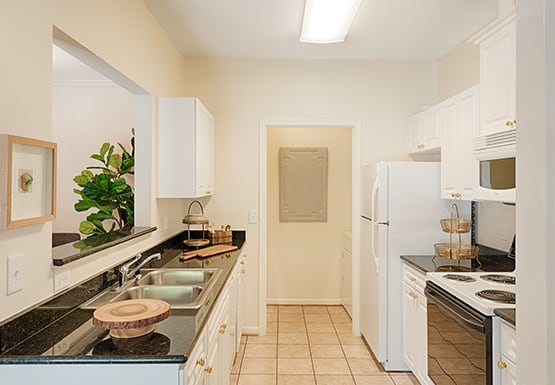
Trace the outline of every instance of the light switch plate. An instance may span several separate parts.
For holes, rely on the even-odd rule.
[[[256,224],[257,222],[257,214],[256,209],[249,209],[248,212],[248,223],[251,224]]]
[[[7,295],[13,294],[23,289],[23,255],[13,255],[7,257],[7,280]]]

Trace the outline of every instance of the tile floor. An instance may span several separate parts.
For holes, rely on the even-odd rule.
[[[241,347],[232,371],[231,385],[420,385],[415,377],[408,373],[386,373],[377,362],[362,339],[352,335],[351,319],[342,306],[307,306],[282,305],[267,307],[267,334],[263,336],[243,336]]]

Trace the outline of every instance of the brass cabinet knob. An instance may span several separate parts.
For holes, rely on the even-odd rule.
[[[196,364],[200,366],[204,366],[205,363],[205,359],[203,358],[199,358],[196,362]]]
[[[204,369],[206,373],[211,374],[213,370],[213,369],[212,367],[208,367]]]
[[[245,274],[246,273],[246,269],[242,269],[241,272],[243,274]]]
[[[417,281],[416,280],[416,278],[414,277],[410,277],[410,281],[413,282]]]
[[[241,261],[240,264],[240,265],[244,265],[245,263],[245,261]]]
[[[499,360],[497,365],[499,369],[505,369],[507,366],[506,362],[505,362],[501,360],[500,362]]]

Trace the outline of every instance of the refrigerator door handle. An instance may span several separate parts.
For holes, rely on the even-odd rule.
[[[378,224],[377,222],[372,223],[371,238],[371,253],[375,266],[376,274],[379,273],[379,262],[378,257],[376,251],[376,247],[375,243],[376,239],[375,235],[375,231]],[[376,178],[372,189],[371,200],[371,217],[375,222],[376,218],[376,203],[379,187],[379,178]]]

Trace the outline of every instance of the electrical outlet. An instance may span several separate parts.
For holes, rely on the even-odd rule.
[[[248,212],[248,223],[251,224],[256,224],[257,222],[257,214],[256,209],[249,209]]]
[[[54,292],[58,291],[67,287],[70,283],[70,272],[69,268],[54,268],[53,275],[54,288]]]
[[[7,295],[10,295],[19,291],[23,289],[23,255],[15,255],[7,257]]]

